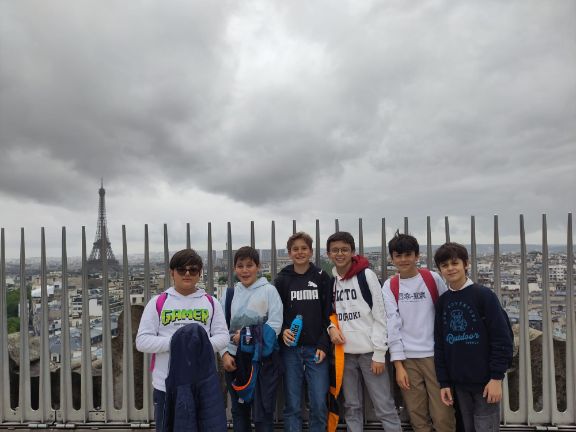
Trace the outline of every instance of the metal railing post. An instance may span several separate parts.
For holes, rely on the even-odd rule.
[[[10,397],[11,389],[9,375],[8,333],[7,306],[6,277],[5,235],[4,227],[0,231],[0,365],[2,365],[0,368],[0,393],[0,423],[14,419],[8,414],[13,413],[10,406]]]
[[[72,398],[71,361],[70,356],[71,352],[70,345],[69,299],[68,278],[67,251],[66,229],[62,226],[62,257],[61,270],[62,268],[61,299],[61,328],[60,365],[60,419],[62,423],[66,423],[71,420],[72,402]]]
[[[82,323],[82,348],[81,371],[81,403],[84,422],[90,421],[90,412],[94,409],[93,390],[92,358],[91,347],[90,314],[90,297],[88,285],[87,251],[85,227],[83,225],[82,230]]]
[[[136,413],[134,403],[134,373],[133,364],[134,366],[132,327],[132,313],[131,296],[129,280],[128,261],[128,251],[126,235],[126,227],[122,224],[123,271],[123,343],[122,372],[122,405],[121,410],[125,420],[128,423],[136,417]]]
[[[426,259],[427,264],[427,268],[431,270],[433,269],[433,255],[432,242],[431,225],[431,221],[430,216],[427,216],[427,261]]]
[[[46,252],[45,231],[43,226],[41,229],[41,267],[40,271],[41,287],[41,317],[40,340],[40,374],[39,378],[40,384],[39,391],[40,417],[43,422],[50,422],[54,420],[54,413],[52,409],[51,383],[50,366],[49,335],[49,318],[47,284],[47,269]]]
[[[275,223],[276,222],[272,221],[271,228],[271,274],[272,284],[275,280],[277,275],[277,266],[278,268],[277,259],[276,235],[275,228]]]
[[[29,409],[31,402],[30,379],[29,331],[29,312],[26,281],[26,266],[25,239],[24,228],[21,228],[20,253],[20,345],[19,368],[19,404],[18,409],[20,416],[20,421],[23,423],[27,421],[30,413]]]
[[[207,245],[208,249],[207,264],[207,290],[208,294],[213,295],[215,294],[214,277],[213,249],[212,234],[212,229],[210,221],[208,224],[208,230],[207,237],[208,235]]]
[[[320,224],[319,219],[316,219],[315,224],[315,237],[316,247],[314,248],[315,256],[315,265],[319,267],[321,267],[321,255],[320,250],[321,252],[320,235]]]

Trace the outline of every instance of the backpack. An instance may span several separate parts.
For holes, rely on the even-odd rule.
[[[363,269],[355,275],[357,279],[361,294],[365,302],[369,305],[370,309],[372,309],[373,305],[372,295],[370,289],[366,276],[365,271],[367,269]],[[334,280],[334,290],[336,285],[336,280]],[[335,300],[335,294],[333,294],[333,303]],[[379,278],[378,280],[379,284],[382,284]]]
[[[432,274],[430,270],[426,269],[418,269],[419,274],[421,275],[429,292],[431,297],[434,305],[436,303],[439,297],[438,289],[436,283]],[[391,278],[390,283],[390,289],[395,298],[397,305],[399,300],[400,280],[399,275],[396,275]]]
[[[160,320],[162,310],[168,296],[167,292],[163,292],[156,298],[156,310]],[[210,329],[213,320],[214,312],[214,300],[211,295],[205,294],[212,308],[212,313],[210,317],[210,323],[209,325]],[[150,372],[152,372],[154,368],[155,364],[155,358],[156,356],[154,352],[151,357],[150,366]]]
[[[254,326],[249,327],[244,327],[241,331],[240,341],[236,355],[236,370],[232,373],[233,377],[230,385],[237,395],[239,403],[250,403],[254,398],[259,371],[261,366],[262,350],[262,327]],[[247,344],[246,335],[247,328],[251,328],[251,338],[249,344]]]
[[[369,305],[370,309],[372,309],[373,303],[372,296],[367,280],[365,272],[366,268],[357,273],[356,275],[362,296],[365,302]],[[378,280],[381,286],[379,278]]]
[[[225,314],[225,317],[228,328],[230,327],[231,313],[231,306],[234,295],[235,289],[234,291],[234,287],[228,287],[226,293],[226,297],[224,310]]]

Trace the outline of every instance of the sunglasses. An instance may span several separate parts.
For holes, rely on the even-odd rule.
[[[174,270],[181,276],[185,276],[187,272],[188,273],[192,276],[196,276],[200,274],[201,270],[200,268],[196,267],[179,267]]]

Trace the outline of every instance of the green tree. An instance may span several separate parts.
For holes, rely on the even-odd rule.
[[[20,319],[16,317],[9,317],[7,321],[8,329],[8,334],[15,333],[20,331]]]
[[[7,293],[7,318],[14,317],[18,317],[18,307],[20,299],[20,290],[16,289]]]
[[[20,320],[18,312],[19,311],[20,295],[20,289],[16,289],[8,292],[6,297],[7,305],[8,333],[12,333],[20,331]],[[31,305],[31,285],[27,285],[27,307],[29,314],[29,319],[32,320]]]

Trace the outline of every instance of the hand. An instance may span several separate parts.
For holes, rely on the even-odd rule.
[[[441,399],[444,404],[448,406],[452,406],[454,402],[453,399],[451,389],[450,387],[446,387],[441,389],[440,392]]]
[[[325,359],[326,355],[324,351],[320,349],[317,349],[316,352],[316,363],[318,364],[322,362]]]
[[[377,362],[373,360],[372,361],[371,366],[371,370],[375,375],[379,375],[383,373],[385,369],[385,363],[381,362]]]
[[[329,330],[329,334],[331,342],[336,345],[340,345],[345,343],[345,338],[339,329],[335,327],[331,327]]]
[[[282,334],[282,338],[285,345],[290,346],[291,346],[295,339],[294,335],[291,331],[290,329],[285,329],[283,333]]]
[[[502,389],[501,380],[491,379],[485,387],[483,393],[483,397],[485,397],[487,403],[497,403],[501,401],[502,395]]]
[[[403,390],[409,390],[410,388],[409,378],[405,368],[404,367],[401,361],[395,361],[394,364],[396,372],[396,381],[399,387]]]
[[[240,341],[240,330],[237,330],[233,336],[232,337],[232,341],[234,345],[239,345]]]
[[[228,372],[232,372],[236,370],[235,358],[229,353],[227,351],[222,357],[223,366],[224,370]]]

